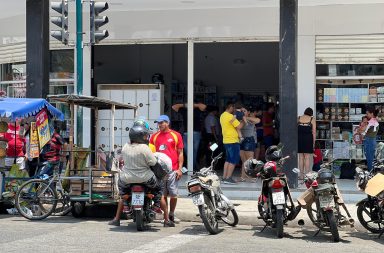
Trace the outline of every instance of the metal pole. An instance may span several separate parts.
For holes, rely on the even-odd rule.
[[[74,142],[74,111],[75,107],[73,102],[70,103],[71,120],[70,133],[69,140],[70,158],[70,170],[73,170],[74,168],[74,154],[73,150]]]
[[[112,105],[111,112],[111,125],[110,130],[111,132],[110,153],[114,151],[114,133],[115,135],[114,131],[116,130],[114,130],[115,126],[114,127],[115,115],[115,105]]]
[[[187,149],[188,165],[187,163],[188,169],[188,174],[191,175],[193,174],[193,168],[194,164],[193,157],[193,108],[194,86],[194,42],[190,40],[188,40],[188,76],[187,99],[187,124]]]
[[[76,0],[76,81],[77,95],[83,95],[83,19],[83,0]],[[83,108],[78,106],[77,113],[77,145],[81,148],[83,140],[82,136],[84,134],[82,133],[83,129]]]
[[[296,72],[297,64],[297,24],[298,4],[298,0],[280,0],[280,42],[279,65],[279,85],[280,103],[279,107],[280,121],[280,139],[284,146],[284,155],[290,155],[290,159],[285,163],[284,167],[290,186],[296,188],[298,184],[297,175],[291,171],[297,166],[297,150],[298,146],[297,119],[296,115],[298,99],[297,94],[297,76]]]
[[[95,119],[95,126],[94,130],[95,136],[94,135],[95,145],[95,164],[97,169],[99,167],[98,152],[98,145],[99,145],[98,141],[98,137],[99,121],[98,123],[99,115],[99,111],[97,107],[96,107],[94,111]]]

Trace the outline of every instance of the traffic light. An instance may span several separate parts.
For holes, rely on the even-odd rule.
[[[51,8],[60,14],[62,15],[60,16],[55,16],[51,17],[51,22],[61,28],[60,30],[52,30],[51,32],[51,36],[62,42],[63,44],[67,45],[68,43],[69,36],[68,29],[68,2],[67,0],[63,0],[60,2],[52,2],[51,4]]]
[[[100,41],[108,37],[109,35],[108,30],[99,30],[100,27],[108,23],[109,21],[108,17],[106,16],[97,16],[101,13],[109,8],[108,3],[106,2],[99,2],[91,1],[90,12],[90,21],[91,43],[93,44],[97,43]]]

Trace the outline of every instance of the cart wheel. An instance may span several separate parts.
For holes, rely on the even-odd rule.
[[[78,218],[80,218],[84,216],[85,212],[85,202],[72,202],[72,207],[71,212],[73,216],[73,217]]]

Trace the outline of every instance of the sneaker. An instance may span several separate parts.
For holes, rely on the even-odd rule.
[[[119,226],[120,226],[120,220],[119,220],[114,219],[110,221],[109,220],[108,225]]]
[[[164,220],[164,227],[175,227],[175,223],[170,220],[169,219],[166,223]]]
[[[226,181],[227,184],[237,184],[237,182],[231,177],[229,178],[227,178]]]
[[[169,214],[169,220],[172,221],[172,222],[177,224],[180,223],[180,219],[177,218],[177,216],[176,218],[174,214]]]
[[[228,184],[228,179],[224,179],[223,177],[222,182],[224,184]]]

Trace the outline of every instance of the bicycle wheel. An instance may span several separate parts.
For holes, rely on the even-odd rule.
[[[69,194],[68,193],[64,191],[59,189],[57,192],[58,199],[56,207],[53,213],[53,215],[58,216],[65,216],[71,211],[72,207]]]
[[[51,188],[47,181],[39,179],[34,179],[28,181],[21,185],[16,195],[15,200],[15,205],[19,213],[25,218],[31,220],[41,220],[47,217],[52,214],[56,207],[57,203],[57,195],[56,191]]]

